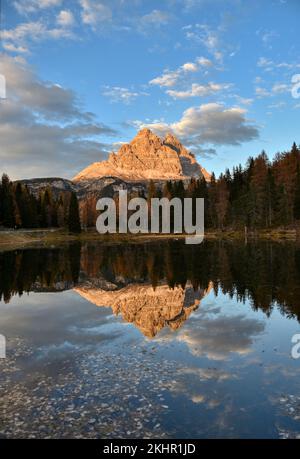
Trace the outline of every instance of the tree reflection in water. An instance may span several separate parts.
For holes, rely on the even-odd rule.
[[[95,289],[102,292],[114,292],[113,297],[117,297],[118,293],[127,289],[127,303],[130,286],[139,284],[139,289],[151,286],[152,298],[158,297],[162,288],[168,287],[173,290],[173,295],[184,291],[183,305],[185,310],[177,312],[176,317],[184,312],[188,315],[189,308],[197,306],[207,290],[213,288],[217,296],[219,290],[240,302],[250,299],[253,310],[261,310],[269,316],[274,308],[278,308],[283,315],[300,319],[300,246],[294,243],[256,242],[245,244],[238,242],[206,242],[198,246],[188,246],[179,241],[123,245],[76,244],[55,248],[29,249],[0,253],[0,299],[8,303],[13,295],[21,295],[26,292],[35,291],[60,291],[70,289],[80,289],[82,294]]]

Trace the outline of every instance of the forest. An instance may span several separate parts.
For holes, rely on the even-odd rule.
[[[187,186],[181,181],[166,181],[162,188],[150,180],[147,191],[142,195],[149,200],[154,197],[166,197],[170,199],[177,197],[181,199],[188,197],[205,199],[205,223],[206,229],[220,230],[242,230],[246,227],[250,230],[274,228],[285,228],[298,227],[300,223],[300,148],[294,143],[290,151],[276,154],[273,160],[269,160],[267,155],[264,151],[255,158],[250,157],[244,167],[240,166],[234,167],[232,171],[228,169],[217,178],[212,174],[210,183],[192,178]],[[38,196],[32,195],[27,186],[19,182],[11,182],[5,173],[0,183],[0,226],[8,228],[45,228],[54,227],[65,228],[72,232],[77,233],[81,231],[81,227],[94,227],[97,218],[96,205],[97,198],[92,195],[79,204],[75,193],[64,192],[55,197],[50,188],[40,191]]]
[[[250,229],[259,229],[296,226],[300,219],[300,151],[295,142],[289,152],[278,153],[271,162],[264,150],[257,158],[250,157],[244,168],[240,165],[236,167],[231,171],[228,169],[217,178],[212,173],[211,182],[207,183],[204,179],[200,180],[192,179],[187,188],[184,187],[182,182],[166,182],[162,191],[158,190],[154,183],[150,183],[148,191],[148,198],[162,196],[170,198],[175,197],[183,198],[188,197],[196,198],[201,197],[205,199],[205,227],[219,230],[230,229],[242,229],[246,227]]]
[[[47,228],[65,228],[74,233],[79,233],[81,229],[78,200],[75,192],[64,192],[59,194],[59,196],[54,196],[50,187],[44,190],[41,190],[37,196],[30,192],[29,188],[25,185],[19,182],[15,183],[10,181],[9,177],[4,173],[0,185],[0,226],[17,229],[22,228],[26,229]]]

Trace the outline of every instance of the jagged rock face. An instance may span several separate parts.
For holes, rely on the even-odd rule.
[[[175,136],[169,134],[163,139],[157,136],[148,129],[143,129],[137,135],[130,144],[124,144],[117,153],[111,153],[107,161],[92,164],[77,175],[73,180],[76,182],[88,180],[92,180],[102,177],[117,177],[125,181],[154,180],[183,180],[193,177],[200,178],[204,176],[208,179],[209,175],[197,162],[193,154],[187,151]]]
[[[195,291],[191,285],[187,285],[184,290],[182,287],[169,288],[167,285],[159,285],[154,290],[151,284],[130,284],[120,289],[114,289],[109,291],[89,285],[83,285],[75,288],[74,291],[90,302],[98,306],[107,307],[111,307],[114,314],[117,315],[121,314],[123,319],[127,322],[132,323],[146,336],[150,338],[155,337],[160,330],[167,326],[173,330],[180,328],[194,310],[198,308],[201,300],[213,288],[211,283],[206,290],[201,290]]]

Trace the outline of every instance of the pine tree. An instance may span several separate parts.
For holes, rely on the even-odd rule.
[[[71,195],[69,209],[68,224],[68,228],[70,232],[75,233],[80,233],[81,231],[81,225],[80,220],[79,209],[78,200],[75,192],[72,192]]]
[[[1,194],[0,198],[1,202],[1,217],[3,226],[10,228],[14,227],[16,223],[15,218],[15,210],[16,212],[14,201],[14,195],[12,187],[12,183],[10,181],[9,177],[5,174],[3,174],[1,184]]]
[[[297,171],[296,186],[294,204],[294,216],[295,220],[300,220],[300,167],[298,164]]]
[[[208,218],[206,218],[206,222],[208,219],[208,223],[209,227],[216,228],[217,226],[217,212],[216,208],[217,194],[217,183],[214,172],[211,177],[211,180],[208,192],[208,199],[209,211]]]

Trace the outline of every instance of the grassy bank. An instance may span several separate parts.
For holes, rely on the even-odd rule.
[[[59,245],[68,242],[74,242],[78,241],[83,242],[94,241],[98,241],[102,243],[114,243],[118,244],[125,243],[134,243],[151,241],[152,240],[174,238],[184,238],[184,235],[152,234],[137,235],[127,234],[114,234],[102,235],[95,231],[84,231],[80,234],[72,234],[60,229],[54,229],[52,230],[32,230],[0,231],[0,250],[11,250],[17,248],[36,246],[39,247],[50,247],[54,245]]]
[[[183,239],[186,235],[162,234],[141,234],[137,235],[127,234],[101,235],[95,231],[85,231],[78,235],[69,233],[63,230],[57,229],[51,229],[47,230],[34,230],[0,231],[0,251],[7,250],[11,250],[24,247],[39,246],[49,247],[67,242],[82,241],[80,242],[97,241],[104,243],[114,243],[118,244],[125,243],[130,243],[149,242],[154,240],[177,239]],[[289,240],[293,241],[300,240],[300,231],[295,229],[274,229],[270,230],[262,230],[248,233],[246,239],[244,231],[206,231],[205,238],[209,240],[223,239],[234,240],[241,240],[266,239],[279,241],[282,240]]]

